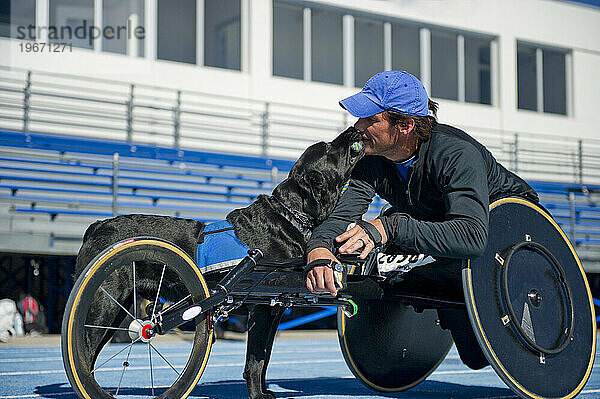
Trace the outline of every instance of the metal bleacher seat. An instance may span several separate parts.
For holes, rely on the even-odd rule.
[[[291,161],[239,155],[219,154],[109,141],[16,132],[1,132],[0,149],[0,202],[3,206],[0,215],[6,222],[0,232],[12,239],[3,241],[10,246],[15,245],[15,235],[48,236],[48,245],[55,245],[58,239],[67,242],[68,252],[76,253],[85,228],[94,220],[124,213],[139,213],[158,214],[192,218],[208,222],[221,219],[232,209],[248,205],[261,193],[270,193],[275,183],[283,179],[291,167]],[[117,165],[114,156],[115,152],[119,155]]]
[[[600,260],[598,256],[600,245],[600,185],[589,185],[573,183],[538,181],[530,181],[531,185],[540,194],[541,202],[552,215],[570,240],[574,244],[587,272],[600,270]]]

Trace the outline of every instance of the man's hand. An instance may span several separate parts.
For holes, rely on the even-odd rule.
[[[371,239],[364,229],[357,225],[335,238],[337,242],[347,241],[339,248],[339,253],[352,253],[361,249],[360,259],[364,259],[369,253],[369,252],[375,248],[375,244]],[[380,219],[374,219],[374,220],[367,222],[375,226],[381,235],[383,244],[387,243],[387,237],[382,223]]]
[[[324,266],[317,266],[310,270],[307,275],[306,282],[307,287],[311,292],[316,293],[330,292],[333,296],[337,295],[337,289],[335,285],[333,271],[330,267]],[[322,259],[330,259],[337,263],[340,263],[329,250],[325,248],[315,248],[307,254],[307,264],[315,260]]]

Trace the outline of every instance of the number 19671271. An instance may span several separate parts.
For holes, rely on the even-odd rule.
[[[44,52],[55,53],[72,52],[72,43],[20,43],[19,45],[21,52],[25,52],[40,53]]]

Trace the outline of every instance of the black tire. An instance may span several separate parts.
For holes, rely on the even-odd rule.
[[[596,319],[593,300],[583,267],[572,245],[560,227],[545,210],[537,204],[515,197],[506,197],[490,203],[488,238],[485,250],[480,257],[465,261],[463,272],[463,285],[466,305],[473,330],[483,353],[500,378],[520,397],[529,399],[546,398],[573,398],[583,389],[593,370],[596,345]]]
[[[441,364],[451,347],[453,342],[450,333],[440,327],[437,312],[429,308],[418,314],[413,308],[396,301],[372,300],[364,301],[354,299],[358,306],[358,313],[350,319],[338,308],[337,321],[338,336],[341,350],[348,367],[358,380],[368,387],[380,392],[395,392],[407,390],[421,383]]]
[[[148,291],[153,277],[161,275],[155,297],[173,295],[173,291],[190,303],[199,301],[209,296],[209,291],[202,275],[194,263],[181,249],[164,240],[148,237],[124,240],[109,247],[92,260],[78,278],[70,294],[63,317],[61,343],[64,367],[72,387],[79,397],[94,399],[126,395],[166,398],[185,398],[190,394],[204,371],[212,344],[212,330],[208,330],[206,317],[201,315],[196,318],[196,324],[189,337],[193,337],[186,362],[170,361],[149,340],[147,346],[139,342],[142,338],[148,339],[132,319],[149,322],[149,318],[138,317],[138,306],[133,306],[134,314],[127,310],[140,292]],[[101,354],[118,344],[109,343],[111,337],[124,319],[132,321],[127,330],[131,338],[130,343],[105,363],[116,362],[128,354],[121,366],[112,368],[101,365]],[[159,368],[173,368],[167,383],[161,380],[162,389],[155,389],[152,353],[157,365],[162,361],[164,365]],[[147,359],[138,360],[134,354],[140,349],[146,352]],[[149,375],[145,383],[139,380],[142,374]],[[103,318],[105,322],[96,327],[95,322]],[[97,348],[94,355],[89,347]],[[150,374],[144,371],[149,364]],[[135,367],[135,361],[142,367]],[[94,347],[90,342],[99,344]],[[135,284],[137,277],[139,288]]]

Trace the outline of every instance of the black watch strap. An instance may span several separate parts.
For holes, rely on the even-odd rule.
[[[333,267],[334,261],[330,259],[317,259],[307,264],[304,268],[304,274],[307,275],[313,268],[321,266]]]
[[[330,268],[333,270],[334,278],[334,283],[338,289],[342,289],[346,288],[346,283],[348,271],[347,267],[330,259],[318,259],[311,262],[305,266],[304,271],[304,275],[306,279],[308,274],[315,267],[325,266]]]
[[[382,237],[377,228],[372,224],[368,222],[361,219],[355,223],[359,226],[365,231],[371,240],[372,240],[376,247],[380,246],[382,243]]]

